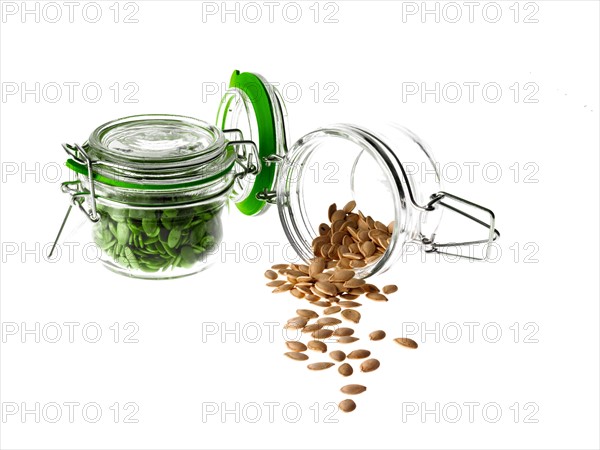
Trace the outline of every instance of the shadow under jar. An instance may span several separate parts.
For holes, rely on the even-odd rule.
[[[122,274],[139,278],[160,279],[181,277],[201,271],[211,263],[223,238],[223,212],[230,197],[234,195],[236,182],[247,173],[259,170],[256,156],[244,155],[247,165],[240,165],[240,148],[245,152],[250,145],[227,140],[223,131],[205,122],[188,117],[165,115],[147,115],[122,118],[97,127],[83,147],[64,145],[72,157],[66,165],[77,173],[77,180],[64,184],[73,197],[74,203],[82,207],[93,222],[93,240],[101,250],[101,259],[107,268]],[[86,164],[94,160],[93,167]],[[91,167],[92,181],[89,176]]]

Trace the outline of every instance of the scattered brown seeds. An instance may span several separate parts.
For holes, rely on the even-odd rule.
[[[368,389],[365,386],[356,384],[351,384],[344,386],[341,388],[341,392],[347,394],[352,395],[356,395],[364,392]]]
[[[276,293],[282,293],[290,290],[293,289],[294,286],[292,284],[286,283],[276,288],[271,292]]]
[[[326,339],[332,336],[333,334],[333,330],[327,329],[320,329],[311,333],[311,336],[316,339]]]
[[[321,300],[319,301],[315,301],[311,303],[312,305],[322,307],[327,307],[331,306],[331,303],[328,301]]]
[[[351,301],[342,301],[338,302],[338,305],[343,307],[346,308],[353,308],[362,306],[362,304],[357,302]]]
[[[345,360],[346,359],[346,355],[343,351],[339,350],[336,350],[329,353],[329,354],[332,359],[338,362],[341,362]]]
[[[291,359],[299,361],[304,361],[309,359],[308,355],[298,352],[294,351],[292,352],[288,352],[284,355]]]
[[[317,320],[317,323],[323,326],[331,326],[339,324],[343,322],[340,319],[331,317],[322,317]]]
[[[349,353],[347,356],[350,359],[363,359],[368,357],[372,354],[369,350],[359,349],[360,350],[355,350]]]
[[[361,364],[360,368],[362,372],[371,372],[377,370],[380,366],[380,362],[376,359],[368,359]]]
[[[385,295],[375,292],[370,292],[366,294],[366,297],[372,300],[379,301],[388,301],[388,299]]]
[[[356,207],[356,203],[354,200],[350,200],[343,208],[343,211],[346,213],[351,213],[354,209]]]
[[[354,288],[358,288],[365,285],[367,283],[362,279],[352,278],[354,279],[349,280],[344,283],[344,287],[350,289]]]
[[[337,342],[341,344],[346,344],[355,342],[359,340],[359,338],[352,336],[343,336],[338,338]]]
[[[307,365],[308,369],[313,370],[322,370],[327,369],[335,365],[334,363],[328,362],[316,362],[318,363],[314,363]]]
[[[306,325],[302,330],[303,333],[311,333],[315,331],[319,330],[323,328],[323,325],[318,323],[314,323],[312,324]]]
[[[307,346],[304,344],[298,341],[287,341],[286,344],[287,347],[294,352],[303,352],[307,350]]]
[[[357,311],[352,309],[346,309],[341,312],[342,317],[346,319],[355,323],[359,323],[361,318],[361,314]]]
[[[355,410],[356,408],[356,404],[353,400],[349,399],[346,399],[341,401],[338,405],[339,409],[344,412],[351,412]]]
[[[418,348],[418,344],[413,340],[409,338],[397,338],[393,340],[402,346],[409,348],[414,349]]]
[[[395,285],[388,285],[384,286],[382,290],[383,290],[384,294],[388,294],[395,293],[398,289],[399,288]]]
[[[311,310],[305,309],[299,309],[295,311],[298,315],[298,316],[310,319],[317,318],[320,316],[315,312]]]
[[[350,336],[354,334],[354,330],[352,328],[342,327],[334,330],[333,336]]]
[[[377,293],[379,292],[379,288],[372,284],[363,284],[361,287],[364,293]]]
[[[339,269],[334,271],[330,278],[331,283],[332,282],[345,282],[352,279],[355,275],[355,273],[353,270],[343,269]]]
[[[323,353],[327,351],[327,345],[324,343],[320,341],[317,340],[313,340],[308,342],[307,347],[312,350],[321,352]]]
[[[345,377],[349,376],[353,374],[353,369],[351,365],[347,363],[343,363],[345,364],[340,365],[338,369],[338,371],[341,375]]]
[[[341,307],[337,305],[333,306],[326,308],[323,312],[325,315],[329,315],[334,314],[341,311]]]
[[[329,282],[325,281],[318,281],[315,285],[316,288],[321,292],[325,294],[330,296],[334,296],[337,295],[337,289],[335,285]]]
[[[384,339],[386,337],[386,333],[382,330],[376,330],[369,334],[370,340],[377,341]]]

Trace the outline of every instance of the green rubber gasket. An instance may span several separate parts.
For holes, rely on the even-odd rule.
[[[175,184],[164,185],[140,184],[122,181],[110,178],[95,172],[93,174],[93,180],[106,185],[117,187],[144,190],[167,190],[183,188],[196,186],[208,183],[224,176],[231,172],[235,163],[235,161],[223,170],[211,176],[198,180]],[[88,170],[87,166],[69,158],[66,162],[67,167],[77,173],[83,175],[88,176]]]
[[[267,89],[259,76],[247,72],[241,73],[236,69],[231,76],[230,87],[244,92],[252,104],[258,127],[258,147],[259,157],[262,162],[266,156],[277,154],[275,123],[273,107]],[[257,174],[249,195],[243,200],[236,203],[237,208],[245,215],[255,215],[262,211],[267,204],[265,201],[257,199],[255,195],[264,190],[271,190],[275,179],[275,165],[263,165],[261,171]],[[226,120],[232,98],[226,106],[220,126],[222,130],[226,128]]]

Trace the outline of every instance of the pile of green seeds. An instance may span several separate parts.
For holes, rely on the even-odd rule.
[[[220,215],[223,204],[163,209],[121,208],[98,204],[100,219],[94,226],[94,239],[99,248],[115,263],[124,268],[149,272],[167,271],[177,268],[190,268],[207,257],[207,252],[211,251],[220,243],[222,236],[222,228]]]

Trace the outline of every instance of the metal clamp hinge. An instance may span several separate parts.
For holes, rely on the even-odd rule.
[[[485,260],[489,259],[491,248],[491,243],[495,241],[500,237],[500,233],[495,227],[495,216],[493,212],[487,208],[446,192],[439,192],[432,195],[430,200],[424,209],[428,211],[434,210],[436,205],[442,206],[471,220],[488,229],[488,235],[487,239],[469,241],[442,243],[434,242],[435,236],[431,238],[423,237],[421,241],[425,248],[425,253],[437,253],[460,257],[473,260]],[[484,258],[449,252],[440,249],[451,247],[460,247],[480,245],[481,243],[486,245]],[[445,198],[471,206],[488,214],[490,218],[488,223],[460,209],[442,201]]]

